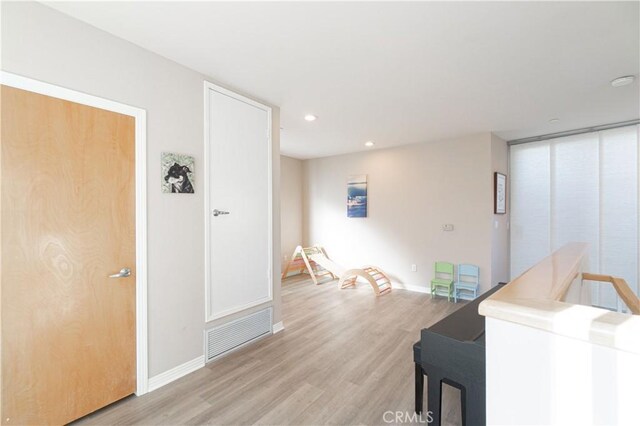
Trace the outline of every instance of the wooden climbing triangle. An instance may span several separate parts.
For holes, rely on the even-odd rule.
[[[332,280],[338,278],[332,272],[321,265],[312,258],[322,257],[328,259],[326,253],[322,247],[314,244],[314,246],[308,247],[297,246],[290,260],[282,273],[282,279],[286,278],[289,272],[294,271],[310,273],[309,274],[314,284],[318,285],[318,277],[326,276],[328,275]]]

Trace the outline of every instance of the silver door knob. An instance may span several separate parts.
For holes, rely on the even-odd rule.
[[[125,268],[127,267],[120,269],[119,273],[113,274],[114,275],[109,275],[109,278],[121,278],[128,277],[131,275],[131,271],[130,268]]]
[[[223,211],[216,209],[215,208],[212,212],[213,216],[218,217],[216,216],[223,215],[227,215],[230,213],[227,211]]]

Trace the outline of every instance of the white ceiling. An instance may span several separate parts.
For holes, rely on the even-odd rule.
[[[608,82],[618,76],[640,73],[639,2],[433,3],[328,3],[98,2],[46,3],[54,8],[214,78],[217,82],[253,95],[281,107],[282,153],[301,159],[365,150],[364,141],[374,140],[377,148],[443,139],[491,130],[506,140],[638,118],[640,114],[638,81],[627,87],[612,88]],[[320,118],[311,124],[302,118],[309,112]],[[550,118],[560,118],[559,123],[549,124]]]

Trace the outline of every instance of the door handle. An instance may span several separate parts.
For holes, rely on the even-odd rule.
[[[121,278],[128,277],[131,275],[131,271],[130,268],[125,267],[120,270],[119,273],[113,274],[114,275],[109,275],[109,278]]]
[[[213,216],[218,217],[216,216],[222,215],[226,215],[231,214],[227,211],[223,211],[216,209],[215,208],[212,212]]]

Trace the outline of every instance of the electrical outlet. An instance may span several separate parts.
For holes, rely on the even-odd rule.
[[[452,224],[444,224],[442,227],[443,231],[453,231],[454,227],[454,225]]]
[[[416,264],[412,264],[411,267],[411,271],[413,272],[417,272],[417,266]]]

